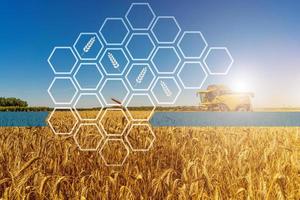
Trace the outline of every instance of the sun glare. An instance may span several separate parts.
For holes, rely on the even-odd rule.
[[[231,85],[231,89],[236,92],[252,92],[253,88],[252,86],[251,88],[251,83],[248,82],[244,80],[238,80],[234,81]]]

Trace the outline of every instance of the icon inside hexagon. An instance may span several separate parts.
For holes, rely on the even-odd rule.
[[[148,151],[151,147],[153,143],[156,138],[149,124],[133,124],[130,128],[127,135],[126,134],[126,139],[128,143],[132,150],[133,151]]]
[[[48,123],[53,132],[58,135],[68,135],[72,134],[73,131],[78,122],[78,120],[71,108],[67,107],[61,107],[59,108],[54,108],[54,109],[51,113],[48,119]]]
[[[151,7],[148,3],[132,3],[129,9],[126,14],[126,18],[130,26],[133,30],[148,30],[153,22],[155,18],[155,15]]]
[[[124,111],[120,108],[107,108],[104,112],[104,113],[100,121],[100,124],[108,136],[122,136],[125,131],[126,130],[129,123],[129,121]]]
[[[81,120],[96,120],[99,116],[102,110],[103,106],[100,100],[96,94],[90,93],[81,93],[76,101],[74,105],[74,108],[80,119]]]
[[[104,82],[100,90],[100,94],[104,101],[106,106],[118,106],[123,105],[129,93],[129,91],[124,81],[120,78],[107,78]]]
[[[93,60],[97,59],[103,47],[103,45],[98,36],[96,33],[80,33],[80,34],[75,42],[73,46],[74,48],[81,60]]]
[[[100,154],[103,160],[107,166],[122,166],[126,160],[129,154],[129,149],[124,142],[123,139],[107,139],[100,151]]]
[[[179,65],[181,60],[175,48],[173,47],[158,47],[153,55],[153,56],[151,60],[154,66],[159,74],[163,74],[174,73]]]
[[[204,59],[204,63],[206,66],[210,74],[215,75],[226,75],[229,71],[234,61],[230,53],[226,47],[211,47],[207,53]]]
[[[137,91],[145,91],[149,90],[155,78],[155,75],[149,64],[145,63],[134,63],[136,64],[132,64],[129,70],[126,75],[126,78],[132,90]]]
[[[181,92],[181,90],[177,82],[174,77],[159,77],[155,82],[151,90],[152,93],[158,104],[174,104],[176,101],[178,97]]]
[[[132,34],[126,45],[126,48],[132,60],[149,60],[151,55],[154,50],[155,46],[149,34],[145,33],[135,33],[133,34]]]
[[[129,63],[129,61],[125,53],[122,48],[107,48],[104,52],[100,59],[100,63],[103,68],[103,69],[107,75],[122,75]]]
[[[48,92],[54,103],[58,105],[63,104],[71,104],[76,95],[78,91],[73,81],[70,77],[55,77],[48,89]]]
[[[154,23],[154,24],[151,30],[157,42],[161,44],[170,44],[175,42],[181,30],[179,25],[174,16],[159,16]]]
[[[152,115],[155,109],[155,105],[149,95],[147,94],[136,93],[131,96],[126,105],[126,109],[127,109],[132,120],[141,121],[148,121]]]
[[[100,33],[104,40],[107,45],[122,45],[124,41],[129,33],[129,31],[123,19],[121,18],[106,18],[103,24],[100,29]]]
[[[96,90],[100,84],[101,80],[103,79],[103,75],[96,63],[81,63],[74,75],[74,78],[78,85],[81,90]]]
[[[102,134],[101,135],[101,131],[97,125],[92,123],[87,123],[85,124],[80,124],[75,134],[74,135],[74,139],[78,147],[81,151],[96,151],[99,146],[100,146],[101,142],[104,138]]]
[[[201,89],[201,88],[205,81],[207,77],[208,76],[201,63],[199,62],[185,62],[180,70],[178,74],[178,77],[185,89]]]
[[[201,32],[197,31],[185,31],[179,41],[178,46],[178,47],[184,56],[186,58],[195,59],[199,59],[202,55],[204,52],[207,46],[207,43],[204,37]]]
[[[76,65],[78,61],[77,57],[76,56],[71,47],[55,47],[52,51],[48,59],[48,62],[52,69],[55,74],[71,74]]]

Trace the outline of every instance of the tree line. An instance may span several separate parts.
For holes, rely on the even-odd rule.
[[[0,97],[0,107],[27,107],[28,105],[28,103],[26,101],[16,98],[13,97],[9,98]]]

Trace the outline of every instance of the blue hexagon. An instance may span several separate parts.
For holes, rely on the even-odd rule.
[[[163,74],[174,73],[179,65],[181,60],[177,52],[174,47],[160,47],[158,48],[157,48],[151,60],[154,66],[159,74]]]
[[[100,59],[100,63],[103,69],[107,75],[122,75],[129,63],[129,61],[123,49],[121,48],[107,48],[103,54]]]
[[[133,30],[148,30],[153,22],[155,18],[155,15],[151,7],[148,3],[132,3],[129,9],[126,14],[126,19],[127,19],[130,26]]]
[[[148,34],[146,33],[136,33],[132,34],[126,45],[126,48],[130,56],[133,60],[148,60],[154,50],[155,46],[152,40]]]
[[[100,94],[104,101],[107,106],[119,106],[121,105],[114,100],[116,100],[118,101],[123,105],[129,93],[129,91],[123,79],[119,78],[107,78],[104,82],[100,90]]]
[[[100,33],[102,37],[107,45],[122,45],[126,38],[129,33],[129,31],[123,19],[121,18],[106,18],[103,24],[100,29]]]
[[[76,64],[78,61],[78,60],[73,51],[71,47],[55,47],[52,51],[48,59],[48,62],[55,74],[71,74],[76,65]]]
[[[178,44],[178,46],[185,58],[195,59],[199,59],[201,57],[205,50],[207,46],[207,43],[201,32],[197,31],[186,31],[182,36]]]
[[[208,76],[206,72],[200,62],[185,62],[180,70],[178,74],[178,77],[185,89],[201,89],[201,88],[207,77]]]
[[[158,16],[151,30],[157,42],[161,44],[170,44],[175,42],[181,30],[179,25],[176,20],[175,17],[171,16]]]
[[[48,89],[48,92],[50,96],[55,104],[71,104],[76,95],[78,91],[73,81],[70,77],[55,77]]]
[[[73,46],[77,54],[80,58],[82,60],[96,60],[98,57],[103,47],[103,45],[98,36],[96,33],[80,33],[78,37]]]
[[[81,63],[74,75],[74,78],[78,85],[81,90],[96,90],[98,87],[100,83],[103,78],[103,75],[96,63]]]

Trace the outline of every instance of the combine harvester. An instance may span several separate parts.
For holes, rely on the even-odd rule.
[[[241,92],[235,92],[233,91],[228,87],[224,85],[208,85],[207,90],[199,91],[196,96],[200,96],[200,110],[203,111],[223,111],[221,112],[228,111],[253,111],[251,100],[254,96],[254,94],[253,93]]]

